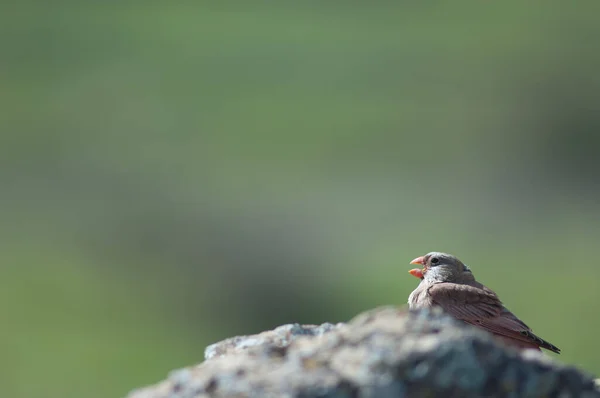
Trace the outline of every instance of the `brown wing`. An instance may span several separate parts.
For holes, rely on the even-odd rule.
[[[482,328],[492,333],[503,337],[507,340],[514,340],[515,344],[525,347],[529,346],[533,348],[542,347],[557,353],[561,351],[555,346],[533,334],[530,328],[507,309],[503,305],[494,292],[482,285],[477,286],[449,283],[439,283],[431,286],[428,292],[434,304],[439,306],[456,318],[468,323]]]

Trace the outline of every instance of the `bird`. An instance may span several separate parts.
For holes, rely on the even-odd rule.
[[[409,310],[438,306],[442,308],[445,312],[457,319],[480,328],[492,334],[506,344],[519,349],[534,349],[539,351],[543,348],[560,355],[561,350],[549,342],[539,337],[522,321],[504,306],[496,293],[476,280],[470,268],[456,257],[450,254],[439,252],[431,252],[425,255],[416,258],[410,263],[421,265],[422,269],[412,269],[408,272],[421,280],[417,288],[409,295],[408,302]]]

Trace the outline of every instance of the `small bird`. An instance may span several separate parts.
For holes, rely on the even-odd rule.
[[[498,297],[493,291],[477,281],[470,269],[455,256],[439,252],[432,252],[416,258],[410,263],[421,265],[423,269],[413,269],[408,272],[412,275],[421,279],[420,285],[410,294],[408,301],[410,309],[426,308],[434,306],[439,306],[446,312],[454,317],[467,323],[488,331],[508,344],[523,349],[537,349],[543,348],[559,354],[561,349],[534,334],[531,329],[504,306]]]

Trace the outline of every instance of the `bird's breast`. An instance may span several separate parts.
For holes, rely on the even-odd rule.
[[[422,293],[423,292],[418,290],[420,289],[415,289],[409,296],[408,300],[408,304],[410,309],[415,309],[420,307],[420,300],[419,300]]]
[[[409,296],[408,300],[408,304],[410,309],[414,309],[430,307],[432,304],[431,299],[428,294],[426,286],[420,286],[412,292]]]

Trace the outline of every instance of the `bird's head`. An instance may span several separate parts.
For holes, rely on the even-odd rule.
[[[467,278],[472,278],[471,270],[456,257],[447,253],[437,252],[431,252],[425,255],[416,258],[410,263],[422,266],[422,269],[413,269],[409,271],[410,274],[423,280],[430,282],[460,282]]]

